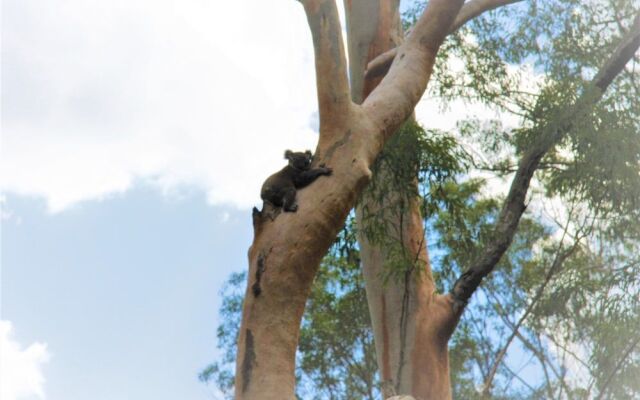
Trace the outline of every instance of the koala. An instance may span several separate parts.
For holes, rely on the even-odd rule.
[[[298,207],[295,201],[296,195],[296,190],[305,187],[322,175],[332,175],[332,170],[322,165],[318,168],[311,169],[312,155],[311,151],[299,152],[293,152],[290,150],[286,150],[284,156],[288,161],[288,165],[283,168],[266,179],[261,189],[261,198],[266,202],[271,204],[276,207],[282,207],[283,211],[289,212],[293,212],[297,211]]]

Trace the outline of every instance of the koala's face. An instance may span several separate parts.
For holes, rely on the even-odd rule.
[[[312,154],[309,150],[305,152],[287,152],[286,157],[289,161],[289,165],[299,170],[309,170],[312,160]]]

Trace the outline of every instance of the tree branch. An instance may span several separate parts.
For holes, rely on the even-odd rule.
[[[547,385],[547,390],[550,398],[560,398],[553,395],[554,388],[551,384],[549,373],[549,369],[558,381],[560,385],[560,391],[564,389],[569,393],[571,392],[567,385],[562,372],[557,369],[562,367],[560,366],[555,366],[551,358],[545,352],[541,342],[541,338],[539,334],[534,335],[536,340],[535,344],[525,337],[522,333],[518,332],[517,336],[521,343],[537,358],[545,372],[544,372]]]
[[[613,379],[622,367],[624,363],[628,358],[637,345],[640,343],[640,336],[638,336],[635,341],[632,342],[629,348],[625,351],[623,355],[618,361],[615,366],[613,370],[608,376],[602,387],[598,396],[595,400],[599,400],[603,399],[610,384]]]
[[[489,397],[493,380],[500,364],[504,358],[509,347],[515,338],[520,328],[533,309],[541,298],[544,291],[554,275],[560,270],[565,260],[573,254],[577,249],[582,239],[586,237],[591,228],[587,228],[582,234],[576,233],[574,237],[574,241],[572,246],[564,252],[561,251],[566,236],[570,235],[568,231],[571,220],[571,216],[574,212],[573,207],[568,213],[567,220],[563,227],[563,233],[558,246],[554,259],[550,268],[547,273],[543,282],[538,289],[522,316],[514,326],[512,333],[496,356],[492,368],[484,382],[483,387],[483,396]]]
[[[450,33],[454,32],[469,21],[488,11],[511,4],[523,1],[524,0],[472,0],[464,4],[457,17],[451,29]]]
[[[491,387],[499,366],[506,354],[511,344],[517,335],[520,328],[529,315],[540,300],[545,289],[555,274],[560,268],[564,262],[573,252],[577,248],[578,242],[576,242],[573,247],[563,253],[559,250],[542,284],[538,289],[532,300],[523,314],[512,329],[512,333],[498,353],[489,373],[484,382],[482,396],[489,397]]]
[[[635,18],[633,24],[614,51],[612,55],[604,66],[600,70],[594,78],[594,85],[604,92],[613,80],[623,69],[626,64],[634,55],[640,45],[640,13]]]
[[[431,0],[428,4],[426,9],[405,41],[398,49],[398,56],[397,61],[393,63],[388,73],[372,93],[365,99],[362,106],[373,124],[382,132],[381,145],[389,138],[412,113],[415,106],[423,95],[432,72],[436,55],[464,1],[462,0]]]
[[[335,0],[301,0],[305,10],[312,35],[315,55],[316,76],[320,123],[320,131],[323,135],[331,129],[323,129],[328,126],[333,126],[344,118],[348,106],[352,104],[350,96],[346,65],[346,60],[342,37],[341,28]]]
[[[516,232],[519,221],[526,207],[525,200],[529,185],[534,173],[538,167],[542,158],[571,128],[573,121],[577,121],[590,111],[591,107],[598,102],[616,75],[621,71],[640,45],[640,14],[634,21],[633,27],[622,39],[612,54],[606,61],[590,84],[595,90],[585,90],[584,94],[573,104],[561,110],[556,110],[555,115],[549,122],[539,127],[540,133],[537,139],[523,156],[514,177],[508,194],[493,232],[493,239],[490,243],[476,258],[469,269],[462,273],[454,285],[450,293],[455,301],[454,313],[461,313],[473,293],[479,285],[484,277],[490,273],[508,248]]]
[[[449,31],[450,34],[458,30],[463,25],[472,19],[486,12],[505,5],[523,1],[524,0],[473,0],[464,4],[462,7]],[[365,73],[365,78],[368,79],[378,77],[386,74],[397,54],[398,46],[381,54],[372,60],[367,66]]]

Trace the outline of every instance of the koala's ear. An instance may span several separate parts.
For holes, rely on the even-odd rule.
[[[284,158],[286,159],[290,159],[292,157],[293,153],[291,150],[286,150],[284,154]]]
[[[312,152],[310,150],[306,150],[305,153],[308,157],[311,157],[312,156]]]

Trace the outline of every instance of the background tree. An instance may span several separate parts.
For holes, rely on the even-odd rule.
[[[493,269],[515,233],[518,219],[524,208],[524,196],[533,176],[533,172],[540,164],[539,158],[555,146],[554,140],[565,139],[564,135],[575,135],[568,141],[575,140],[583,135],[588,136],[595,126],[600,133],[618,130],[621,122],[617,120],[610,125],[597,123],[606,119],[602,114],[612,115],[609,111],[592,108],[599,98],[601,91],[592,95],[588,93],[588,84],[584,72],[589,66],[596,68],[601,60],[597,61],[591,48],[579,45],[590,35],[589,27],[612,24],[615,19],[620,26],[620,15],[626,15],[630,24],[631,18],[638,13],[628,4],[597,2],[588,3],[562,2],[547,2],[541,7],[535,2],[530,2],[527,7],[515,8],[514,12],[509,12],[509,8],[499,9],[492,25],[482,24],[477,31],[477,37],[486,38],[481,46],[467,45],[463,36],[458,35],[457,40],[451,41],[454,45],[448,48],[446,42],[442,54],[446,56],[449,50],[465,61],[466,71],[455,77],[444,68],[438,80],[442,85],[438,88],[441,94],[456,93],[457,97],[478,98],[505,111],[525,117],[522,123],[549,124],[546,128],[549,132],[541,135],[539,131],[523,127],[517,131],[505,132],[483,129],[483,136],[479,135],[474,140],[493,142],[493,146],[485,146],[485,155],[495,151],[500,133],[506,138],[520,140],[528,135],[538,136],[538,143],[527,140],[524,145],[505,142],[512,153],[511,163],[512,167],[519,154],[524,154],[517,169],[500,168],[500,163],[485,169],[492,171],[501,171],[505,175],[511,172],[516,172],[511,189],[498,220],[500,222],[494,231],[487,234],[484,253],[479,249],[469,249],[467,254],[476,257],[467,259],[463,265],[480,264],[477,268],[469,268],[456,283],[459,294],[473,292],[481,279]],[[385,330],[397,329],[400,345],[390,344],[391,353],[399,354],[399,360],[392,369],[398,372],[396,376],[392,374],[384,380],[390,379],[392,383],[391,388],[400,393],[413,393],[417,396],[426,397],[435,396],[415,387],[411,374],[420,373],[422,377],[434,367],[412,365],[410,360],[402,361],[402,354],[415,354],[425,348],[415,345],[412,349],[411,342],[416,340],[407,330],[420,331],[416,324],[412,327],[412,318],[416,321],[425,321],[420,316],[420,306],[413,310],[405,306],[393,308],[400,311],[386,320]],[[617,140],[621,143],[629,141],[630,151],[620,151],[619,155],[627,161],[617,163],[620,168],[617,172],[608,171],[606,178],[600,174],[598,186],[604,182],[611,182],[612,175],[633,176],[632,180],[607,190],[625,193],[628,208],[621,213],[637,215],[637,195],[638,183],[637,176],[638,164],[637,149],[638,139],[637,128],[625,129],[625,138],[606,138],[609,145]],[[521,80],[509,73],[507,64],[499,61],[505,54],[520,63],[528,58],[537,61],[540,68],[546,71],[546,76],[550,80],[538,88],[538,93],[528,93],[521,90]],[[495,21],[516,21],[515,26],[526,30],[527,38],[532,40],[528,44],[518,43],[517,39],[507,42],[503,39],[509,35]],[[592,202],[587,205],[583,200],[596,192],[602,192],[602,187],[597,187],[581,182],[580,203],[592,212],[599,213],[608,207]],[[612,76],[605,78],[608,74],[606,66],[594,78],[591,83],[601,90],[611,84]],[[499,361],[488,367],[483,393],[488,396]],[[381,67],[388,54],[398,54],[392,50],[376,58],[369,64],[370,70],[378,73],[386,69]],[[404,221],[415,220],[415,210],[414,217],[406,216],[387,221],[387,231],[391,232]],[[623,97],[617,108],[626,111],[628,117],[637,116],[637,108],[627,107],[631,104]],[[407,304],[412,304],[406,298],[415,298],[416,294],[407,289],[403,290],[401,282],[397,297]],[[602,30],[594,33],[598,43],[602,44],[612,39],[611,31]],[[574,111],[580,111],[587,114],[588,118],[580,121],[584,126],[573,126]],[[465,7],[480,4],[491,6],[513,2],[469,2]],[[373,259],[379,260],[384,258],[386,245],[380,247]],[[575,101],[576,89],[587,86],[587,93],[582,92],[581,101]],[[558,257],[553,263],[553,272],[571,252]],[[577,195],[570,187],[564,187],[563,196],[570,197]],[[547,186],[550,194],[554,193],[551,182],[543,179],[541,183]],[[390,307],[372,307],[372,316]],[[593,227],[588,227],[573,237],[588,235]],[[414,238],[405,238],[406,242],[421,240],[423,235],[415,234]],[[535,17],[534,25],[540,23],[538,31],[527,28]],[[390,290],[390,285],[380,286],[384,297]],[[403,367],[412,371],[408,378],[400,373]],[[382,209],[395,209],[399,207],[389,207],[392,201],[386,204],[380,203]],[[393,265],[392,256],[378,263]],[[403,262],[406,271],[411,271],[413,266],[408,262]],[[562,67],[569,64],[579,67],[572,71]],[[426,303],[421,301],[422,311],[428,313]],[[582,52],[573,50],[570,54],[566,49],[583,48]],[[367,257],[363,256],[365,273],[367,269]],[[617,48],[624,53],[625,41]],[[459,16],[464,14],[464,6],[457,19],[466,20]],[[549,42],[549,46],[540,46],[540,42]],[[632,91],[626,93],[637,98],[637,94]],[[508,13],[509,20],[503,17],[500,13]],[[428,359],[428,355],[422,354],[420,360]],[[622,123],[630,128],[634,123]],[[602,147],[594,152],[601,155]],[[379,342],[384,341],[383,335],[379,335]],[[574,177],[573,185],[581,178]],[[500,351],[499,359],[504,356],[504,351]],[[379,367],[384,371],[385,367],[381,362]],[[544,107],[546,111],[542,112],[537,107]],[[599,161],[594,157],[596,169]],[[406,289],[413,285],[404,283]],[[454,23],[454,27],[460,27],[460,23]],[[562,148],[565,143],[559,144],[557,148]],[[577,247],[577,243],[571,246],[572,250]],[[547,166],[543,167],[548,171],[553,171]],[[398,318],[397,314],[403,315],[406,311],[406,315]],[[504,159],[500,162],[505,163],[509,159]],[[394,394],[392,389],[387,395]],[[629,39],[632,43],[638,39]],[[572,101],[577,103],[570,107]],[[412,278],[404,278],[406,282]],[[510,337],[508,344],[514,339]],[[465,302],[467,297],[463,295]],[[570,93],[568,97],[563,96]]]
[[[389,280],[398,287],[400,310],[392,307],[387,314],[399,322],[391,326],[384,314],[385,301],[372,305],[370,285],[367,289],[385,395],[397,392],[438,399],[450,397],[448,342],[468,301],[483,279],[496,267],[514,239],[525,208],[532,199],[527,197],[534,174],[548,196],[558,196],[569,203],[572,219],[562,222],[564,234],[545,273],[539,269],[534,273],[543,278],[540,289],[526,292],[532,299],[519,321],[510,320],[518,308],[502,310],[500,316],[512,331],[500,347],[507,350],[515,337],[535,354],[547,378],[546,394],[571,396],[563,370],[547,373],[555,361],[536,350],[535,343],[520,332],[524,319],[534,314],[534,304],[544,297],[544,289],[564,263],[577,254],[597,254],[590,243],[624,246],[630,256],[635,237],[619,234],[638,220],[637,100],[624,96],[637,90],[625,68],[640,43],[640,17],[632,21],[637,10],[622,2],[530,2],[507,18],[477,21],[476,45],[460,32],[445,45],[443,54],[474,58],[457,77],[446,68],[438,70],[444,84],[437,88],[443,96],[474,96],[522,117],[521,127],[505,131],[487,129],[479,142],[499,146],[496,137],[504,136],[504,156],[487,167],[474,160],[479,170],[490,170],[512,177],[509,193],[478,235],[476,244],[451,266],[460,269],[448,294],[438,295],[426,255],[424,234],[415,201],[409,198],[408,219],[416,229],[405,233],[395,221],[384,222],[386,236],[400,243],[400,252],[386,245],[368,253],[371,260],[393,260],[397,254],[410,254],[401,265],[403,281]],[[255,239],[250,252],[249,280],[245,296],[235,378],[237,398],[289,398],[293,396],[295,352],[302,310],[320,259],[343,223],[356,198],[370,178],[374,162],[386,142],[408,117],[427,85],[437,51],[459,17],[464,21],[507,1],[440,2],[431,0],[405,41],[394,51],[393,63],[381,83],[369,92],[360,107],[350,101],[336,9],[332,1],[303,1],[314,37],[320,111],[320,140],[316,152],[317,160],[335,168],[333,178],[319,181],[300,193],[300,203],[307,207],[295,214],[282,214],[273,221],[254,215]],[[508,72],[507,62],[516,63],[531,59],[545,77],[532,94],[521,90],[517,77]],[[604,375],[584,390],[606,393],[638,342],[620,345],[626,357],[614,364],[614,374]],[[503,365],[505,351],[498,351],[496,359],[484,362],[482,394],[487,395],[494,389],[497,366]],[[588,163],[615,144],[618,151],[608,164]],[[410,314],[404,314],[402,288],[415,287]],[[396,333],[392,342],[385,343],[385,326]],[[385,65],[385,49],[380,49],[382,60],[372,59],[371,64]],[[385,274],[376,273],[364,276],[367,283]],[[489,299],[498,293],[482,287]],[[604,25],[590,37],[590,27]],[[378,285],[382,294],[390,291],[389,286]],[[485,343],[491,346],[493,337],[488,333]],[[531,38],[517,35],[524,28]],[[366,226],[362,238],[371,239]],[[619,31],[606,28],[616,24]],[[620,73],[625,79],[613,80]]]

